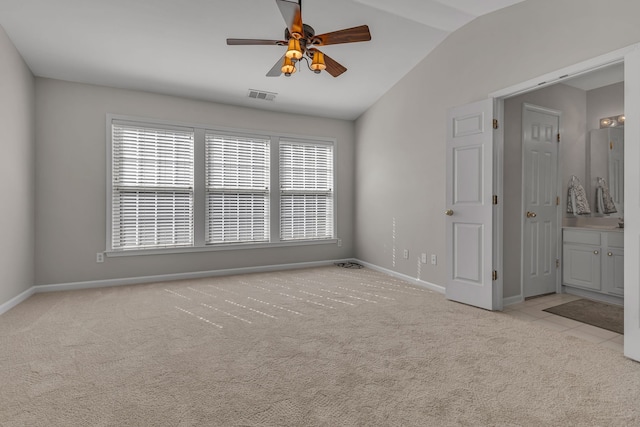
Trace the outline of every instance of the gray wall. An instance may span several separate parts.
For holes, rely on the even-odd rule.
[[[522,189],[522,110],[523,102],[560,111],[562,113],[560,122],[562,139],[559,148],[559,178],[563,189],[560,193],[563,216],[566,216],[567,195],[564,190],[571,175],[575,175],[585,183],[585,146],[587,135],[586,127],[587,107],[587,92],[561,83],[505,100],[504,125],[504,190],[503,194],[504,206],[504,270],[504,297],[520,296],[521,270],[521,235],[522,203],[521,193]]]
[[[0,243],[0,305],[33,286],[34,276],[34,219],[35,209],[34,186],[34,79],[30,71],[6,34],[0,26],[0,144],[2,151],[0,158],[0,179],[3,184],[0,193],[2,204],[0,211],[0,222],[3,227]]]
[[[35,284],[49,284],[189,272],[347,258],[353,256],[353,202],[354,122],[268,112],[154,94],[36,78],[36,195],[38,206],[36,221],[37,238]],[[129,115],[218,126],[282,132],[302,135],[335,137],[337,141],[337,232],[344,245],[315,245],[266,249],[219,251],[196,253],[136,256],[106,258],[104,263],[95,263],[96,253],[105,251],[106,199],[106,113]]]
[[[450,36],[356,121],[356,256],[362,260],[440,285],[445,285],[445,231],[444,227],[445,193],[445,121],[447,108],[486,98],[490,93],[640,41],[640,3],[635,0],[614,0],[607,3],[607,9],[616,10],[616,26],[603,17],[601,0],[529,0],[476,19]],[[423,251],[439,255],[438,266],[425,265],[418,268],[415,256]],[[393,244],[400,250],[407,248],[411,255],[408,261],[397,258],[393,267]]]

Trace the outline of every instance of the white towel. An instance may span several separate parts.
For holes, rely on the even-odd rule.
[[[616,213],[617,211],[606,182],[603,178],[599,177],[597,179],[596,198],[597,202],[596,211],[603,214],[609,214]]]
[[[591,212],[584,188],[576,176],[572,176],[569,182],[567,212],[579,215],[591,214]]]

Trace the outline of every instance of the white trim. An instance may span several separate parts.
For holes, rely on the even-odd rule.
[[[511,297],[503,298],[503,305],[504,307],[520,303],[524,301],[524,299],[521,295],[517,295]]]
[[[158,275],[127,278],[90,281],[55,284],[43,285],[37,285],[32,288],[36,293],[87,289],[148,283],[202,278],[266,272],[308,268],[332,265],[337,262],[344,262],[349,260],[327,260],[325,261],[320,261],[273,265],[216,270]]]
[[[492,297],[494,311],[502,311],[504,306],[503,297],[504,292],[503,261],[503,245],[494,242],[502,242],[504,238],[503,222],[504,214],[504,133],[502,129],[504,126],[504,102],[494,98],[493,105],[493,118],[498,120],[498,129],[493,131],[493,141],[494,145],[493,150],[494,155],[493,172],[493,190],[498,199],[498,203],[493,206],[493,216],[492,220],[494,245],[492,245],[493,269],[498,272],[497,279],[493,282]]]
[[[268,243],[248,243],[244,244],[240,243],[207,245],[202,247],[172,247],[160,249],[146,249],[144,250],[136,249],[117,251],[106,251],[105,254],[108,257],[119,257],[170,254],[200,252],[222,251],[237,250],[263,249],[267,248],[272,249],[281,247],[319,245],[330,244],[337,244],[338,238],[332,238],[330,239],[302,240],[293,240]]]
[[[32,287],[16,296],[4,303],[0,305],[0,315],[4,314],[11,309],[24,301],[30,297],[35,293],[34,287]]]
[[[437,292],[441,294],[445,294],[445,287],[421,280],[388,269],[369,263],[356,259],[354,259],[351,261],[360,264],[366,267],[386,274],[406,281],[424,288]]]

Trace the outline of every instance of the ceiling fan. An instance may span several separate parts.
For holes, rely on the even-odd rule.
[[[277,77],[284,73],[286,77],[296,72],[296,64],[301,60],[305,60],[309,68],[316,73],[325,70],[334,77],[338,77],[348,69],[316,48],[320,46],[367,41],[372,39],[367,25],[350,28],[323,34],[317,35],[312,27],[302,22],[301,9],[302,0],[294,2],[286,0],[275,0],[278,6],[287,26],[284,32],[284,40],[241,39],[227,38],[227,45],[266,45],[287,46],[287,51],[266,75],[270,77]]]

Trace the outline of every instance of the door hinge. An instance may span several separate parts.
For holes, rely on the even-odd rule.
[[[498,197],[497,195],[493,195],[492,201],[493,205],[497,205],[498,203]]]
[[[499,125],[498,126],[498,121],[497,119],[493,119],[493,129],[498,129]]]
[[[496,270],[495,269],[492,273],[492,280],[495,281],[498,279],[498,274]]]
[[[613,150],[613,141],[610,141],[610,150]]]
[[[560,133],[557,133],[557,142],[560,142],[561,140],[561,138]]]
[[[560,198],[558,195],[556,198],[556,206],[559,206],[560,204]]]
[[[559,268],[560,266],[560,260],[558,259],[556,259],[556,268]]]

